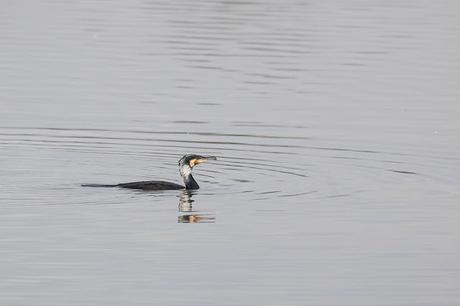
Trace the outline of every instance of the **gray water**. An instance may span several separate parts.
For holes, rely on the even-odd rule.
[[[0,305],[454,305],[460,305],[460,85],[460,5],[458,1],[148,1],[3,1],[0,11]],[[185,153],[217,155],[218,160],[195,167],[194,174],[202,189],[189,193],[181,191],[152,192],[80,187],[82,183],[114,183],[153,179],[180,182],[176,161]]]

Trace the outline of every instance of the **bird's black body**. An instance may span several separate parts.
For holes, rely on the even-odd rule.
[[[185,189],[185,187],[181,185],[170,182],[162,181],[138,181],[140,182],[135,182],[115,184],[111,185],[107,184],[83,184],[82,187],[117,187],[133,189],[152,190],[176,190]]]
[[[139,181],[141,182],[136,182],[117,184],[118,187],[134,189],[151,190],[174,190],[185,189],[185,187],[181,185],[170,182],[162,181]]]
[[[82,187],[116,187],[132,189],[147,190],[153,191],[170,190],[176,190],[185,189],[190,190],[199,189],[199,185],[195,180],[192,175],[192,169],[195,165],[203,162],[207,160],[216,160],[216,157],[211,156],[189,155],[184,155],[179,161],[179,171],[184,180],[185,186],[174,183],[163,181],[143,181],[126,183],[114,184],[83,184]]]

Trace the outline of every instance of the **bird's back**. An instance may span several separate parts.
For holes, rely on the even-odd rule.
[[[117,185],[117,187],[128,188],[132,189],[153,190],[173,190],[184,189],[185,187],[178,184],[173,183],[164,181],[140,181],[138,182],[122,183]]]

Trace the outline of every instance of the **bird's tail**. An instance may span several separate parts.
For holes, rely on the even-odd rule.
[[[119,185],[117,184],[110,185],[108,184],[83,184],[80,186],[85,187],[116,187]]]

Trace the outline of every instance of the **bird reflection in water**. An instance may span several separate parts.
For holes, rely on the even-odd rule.
[[[215,216],[210,214],[199,214],[193,211],[193,207],[192,203],[196,201],[192,200],[193,192],[189,190],[184,190],[179,197],[179,203],[178,208],[180,213],[181,213],[178,217],[178,223],[215,223]]]

